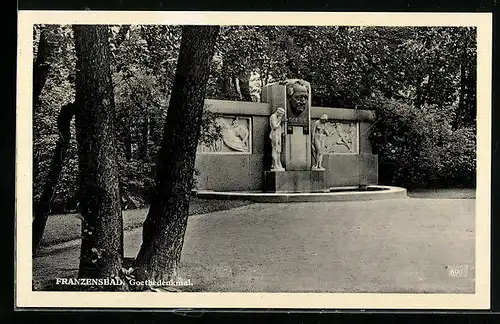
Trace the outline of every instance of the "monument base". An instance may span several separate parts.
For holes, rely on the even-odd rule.
[[[327,190],[326,189],[325,171],[319,170],[313,170],[309,171],[264,171],[264,192],[310,192]]]

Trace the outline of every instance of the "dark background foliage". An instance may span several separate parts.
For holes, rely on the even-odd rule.
[[[221,29],[207,89],[207,98],[249,101],[260,101],[260,87],[268,83],[289,78],[300,78],[311,82],[313,106],[371,109],[376,110],[377,120],[369,132],[375,153],[379,154],[380,183],[411,187],[475,187],[476,153],[476,33],[475,28],[455,27],[416,28],[412,27],[358,27],[346,26],[324,27],[264,26],[228,26]],[[121,194],[124,208],[137,208],[147,204],[155,173],[156,158],[162,136],[180,43],[180,26],[129,25],[125,26],[110,26],[113,82],[115,91],[117,136],[119,147]],[[36,58],[41,30],[47,30],[52,52],[49,59],[49,74],[40,98],[40,106],[34,113],[34,155],[40,170],[34,182],[34,200],[39,198],[43,180],[48,170],[58,135],[56,118],[62,105],[74,101],[75,53],[71,26],[37,25],[34,29],[34,52]],[[76,144],[72,122],[72,140],[58,183],[52,205],[52,213],[59,213],[75,210],[78,202],[76,181],[78,166]],[[209,142],[217,138],[218,132],[213,122],[215,115],[205,111],[201,140]]]

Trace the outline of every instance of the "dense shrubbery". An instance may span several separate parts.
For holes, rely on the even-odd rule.
[[[377,120],[373,127],[371,138],[374,150],[379,156],[379,178],[382,183],[397,185],[410,188],[421,187],[434,187],[455,186],[471,187],[475,186],[475,153],[475,129],[465,127],[453,130],[451,123],[454,109],[451,107],[447,109],[425,106],[418,108],[411,104],[393,99],[384,99],[379,97],[369,103],[375,110],[377,114]]]

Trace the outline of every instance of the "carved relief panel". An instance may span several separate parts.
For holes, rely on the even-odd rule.
[[[358,123],[351,122],[335,121],[328,121],[326,125],[329,135],[324,138],[325,148],[325,154],[359,154],[359,142]]]
[[[251,144],[252,142],[252,138],[251,117],[224,116],[217,118],[215,122],[221,128],[221,138],[211,145],[208,146],[201,142],[198,147],[198,153],[209,153],[232,154],[251,154],[252,150]]]

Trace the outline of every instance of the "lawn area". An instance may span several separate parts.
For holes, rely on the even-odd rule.
[[[462,188],[451,188],[449,189],[420,189],[408,190],[408,196],[411,198],[420,198],[441,199],[475,199],[476,193],[476,189]]]
[[[81,222],[77,214],[60,214],[49,216],[42,241],[40,246],[44,247],[69,241],[80,238],[81,234]],[[251,204],[253,202],[240,200],[209,200],[192,197],[190,203],[189,216],[230,209]],[[123,210],[123,216],[124,230],[129,230],[134,228],[141,227],[147,215],[148,208],[141,208],[143,209]]]

